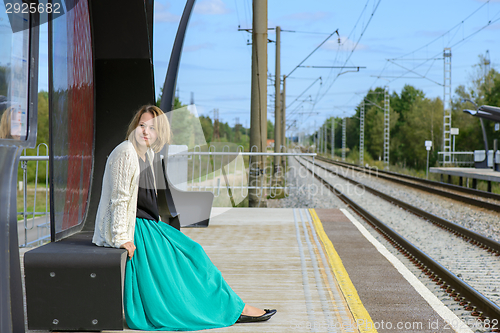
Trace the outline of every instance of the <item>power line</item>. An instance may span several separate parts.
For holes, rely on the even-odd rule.
[[[392,63],[402,67],[394,62],[394,60],[400,61],[405,60],[412,60],[410,59],[400,59],[411,54],[412,54],[433,43],[437,40],[444,37],[447,33],[451,31],[473,15],[487,3],[491,0],[489,0],[477,9],[465,19],[443,34],[429,43],[417,49],[398,58],[388,59]],[[500,18],[493,20],[489,20],[488,23],[476,30],[460,40],[451,45],[447,45],[448,48],[453,48],[464,42],[481,31],[495,23],[500,20]],[[389,83],[393,82],[398,79],[405,77],[408,73],[412,72],[421,75],[415,72],[415,70],[420,67],[432,60],[441,59],[436,57],[441,55],[443,51],[439,51],[439,52],[410,69],[405,72],[399,76],[394,77]],[[385,71],[386,65],[383,69],[378,77],[372,85],[373,86],[378,79],[384,76],[381,74]],[[500,11],[493,16],[493,18],[500,14]],[[438,82],[432,81],[436,84]],[[442,86],[442,84],[438,84]]]
[[[396,58],[393,59],[395,60],[401,58],[403,58],[420,50],[432,44],[433,43],[446,35],[454,29],[462,24],[477,12],[483,7],[491,1],[489,0],[488,0],[464,19],[444,33],[425,45],[414,50],[406,54]]]
[[[287,109],[291,107],[304,93],[308,90],[319,80],[321,81],[321,77],[318,77],[315,81],[302,92],[293,102],[286,106]]]
[[[287,75],[285,76],[287,77],[289,76],[301,65],[317,50],[329,39],[335,34],[339,35],[338,30],[338,29],[333,32],[319,45],[301,62]]]
[[[379,0],[375,6],[372,12],[368,21],[364,27],[362,32],[359,37],[346,60],[345,61],[343,67],[347,64],[358,45],[360,41],[367,29],[379,5],[381,1],[382,0]],[[342,73],[342,68],[337,75],[326,89],[324,93],[319,97],[318,101],[320,101],[326,94],[331,88],[338,78]],[[363,9],[362,13],[363,13],[365,9]],[[364,6],[366,7],[368,3],[369,2]],[[358,17],[358,21],[359,23],[359,19]]]
[[[494,23],[495,23],[500,20],[500,18],[497,19],[492,21],[491,20],[485,25],[475,31],[467,36],[458,41],[450,46],[447,47],[452,48],[456,46],[470,38],[486,28]],[[400,76],[388,82],[390,83],[398,79],[404,77],[408,72],[413,71],[428,62],[435,59],[438,55],[440,55],[442,51],[440,51],[433,56],[426,60],[420,64],[407,71]]]

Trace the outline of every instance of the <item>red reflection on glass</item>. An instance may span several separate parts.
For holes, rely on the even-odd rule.
[[[67,30],[67,55],[68,62],[67,66],[68,90],[68,145],[67,184],[62,225],[63,230],[81,223],[87,209],[88,198],[91,179],[94,127],[94,97],[91,36],[89,10],[87,0],[80,0],[75,7],[66,14]]]

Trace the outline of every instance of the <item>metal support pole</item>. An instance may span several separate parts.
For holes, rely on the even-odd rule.
[[[283,82],[282,101],[282,134],[281,132],[282,136],[281,144],[284,145],[286,144],[286,80],[287,76],[283,74]]]
[[[360,113],[360,142],[359,157],[360,165],[363,166],[364,164],[364,128],[365,108],[365,101],[363,100],[361,104]]]
[[[327,128],[327,124],[325,121],[324,130],[324,152],[325,156],[327,152],[327,143],[328,133]]]
[[[335,121],[334,117],[332,117],[331,126],[331,157],[333,160],[334,156],[334,131]]]
[[[390,137],[390,107],[389,102],[390,104],[389,95],[389,90],[388,86],[385,86],[384,93],[384,149],[383,153],[384,159],[384,167],[387,171],[389,168],[389,157]]]
[[[452,156],[452,161],[454,164],[456,160],[455,151],[455,141],[456,135],[453,135],[453,148],[452,153],[453,151]]]
[[[498,168],[496,160],[497,160],[496,157],[498,149],[498,140],[496,139],[494,139],[493,146],[493,170],[495,171],[499,171]]]
[[[321,126],[318,130],[318,151],[321,155],[322,151],[322,146],[323,142],[322,137],[323,133],[322,128]]]
[[[267,0],[253,0],[253,7],[252,47],[252,69],[251,92],[251,117],[250,152],[253,147],[257,147],[257,152],[265,152],[267,144],[267,44],[268,40],[267,31]],[[249,207],[258,207],[261,201],[256,190],[264,180],[263,174],[265,157],[254,157],[250,166],[249,185],[256,188],[249,190]]]
[[[427,150],[427,159],[426,174],[426,179],[428,179],[429,163],[429,150]]]
[[[281,111],[281,85],[280,62],[280,34],[281,30],[280,26],[276,26],[276,46],[275,69],[275,130],[274,137],[275,141],[274,146],[274,151],[277,153],[281,152],[281,133],[282,129],[281,118],[282,118]],[[275,155],[274,162],[274,172],[278,174],[280,167],[280,157]]]
[[[451,48],[444,48],[443,56],[444,62],[444,82],[443,86],[444,92],[443,104],[444,108],[443,115],[443,165],[445,166],[451,162],[451,149],[450,145],[451,127]]]
[[[344,117],[343,119],[342,132],[342,161],[345,161],[346,157],[346,127],[347,117]]]

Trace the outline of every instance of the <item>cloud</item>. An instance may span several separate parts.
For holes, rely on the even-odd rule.
[[[179,22],[180,20],[180,16],[172,13],[168,11],[170,4],[164,5],[159,2],[155,2],[154,21],[157,22],[168,22],[166,23]]]
[[[201,44],[197,44],[184,47],[183,50],[185,52],[193,52],[197,51],[201,49],[212,49],[214,45],[215,44],[209,43],[203,43]]]
[[[194,11],[194,12],[199,14],[206,15],[220,15],[227,14],[231,12],[232,11],[228,9],[225,4],[222,0],[203,0],[195,4]]]
[[[416,36],[419,37],[423,36],[424,37],[437,37],[442,35],[446,32],[444,30],[432,31],[428,31],[420,30],[415,33]]]
[[[339,39],[332,36],[333,39],[328,40],[325,44],[323,44],[322,48],[327,50],[342,51],[352,51],[352,50],[356,44],[355,42],[351,40],[344,36],[340,36],[340,45],[338,40]],[[364,50],[368,50],[368,46],[364,44],[359,43],[356,47],[356,51]]]
[[[293,20],[310,21],[314,21],[321,20],[323,19],[331,16],[331,13],[320,11],[316,11],[318,12],[301,12],[288,15],[283,18]]]
[[[499,30],[500,28],[500,24],[496,23],[498,24],[495,24],[491,25],[486,28],[488,30]]]

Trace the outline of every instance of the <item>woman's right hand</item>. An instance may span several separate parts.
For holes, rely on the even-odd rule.
[[[131,242],[126,242],[119,247],[127,250],[129,258],[131,259],[133,257],[136,246]]]

